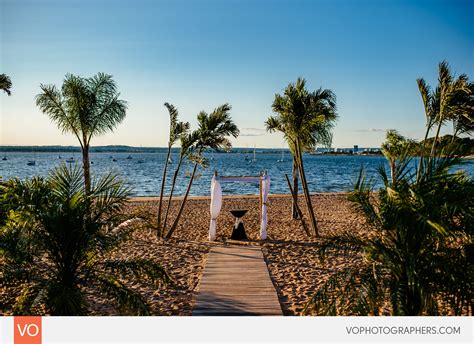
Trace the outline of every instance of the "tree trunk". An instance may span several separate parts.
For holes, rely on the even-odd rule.
[[[163,171],[161,186],[159,202],[158,208],[157,231],[157,236],[160,237],[163,235],[163,229],[161,223],[162,206],[164,191],[165,183],[166,179],[167,169],[171,151],[171,146],[169,146],[165,163]]]
[[[286,179],[291,193],[294,204],[296,206],[296,210],[300,217],[303,228],[305,232],[308,237],[311,237],[311,234],[308,229],[302,213],[298,205],[297,199],[298,195],[295,193],[293,188],[292,188],[290,180],[287,174],[285,174]]]
[[[292,197],[292,219],[298,219],[299,214],[297,209],[298,207],[297,201],[298,203],[298,167],[296,159],[296,157],[293,157],[292,174],[293,187],[293,191],[296,195],[296,199]]]
[[[172,226],[166,235],[165,239],[169,239],[172,235],[176,229],[183,211],[193,182],[194,178],[198,165],[199,164],[195,163],[192,174],[190,178],[190,181],[183,199],[179,210],[176,218],[174,221]]]
[[[390,158],[389,161],[391,176],[392,185],[395,185],[397,180],[396,171],[396,162],[394,158]]]
[[[313,208],[306,179],[305,175],[304,166],[303,162],[301,149],[299,144],[297,141],[296,149],[297,159],[300,175],[303,190],[307,206],[310,219],[311,227],[314,236],[317,237],[319,236],[318,233],[317,223]]]
[[[89,151],[89,147],[88,145],[84,145],[82,152],[83,158],[83,163],[84,181],[85,191],[86,195],[90,195],[91,191],[91,183],[90,170]]]
[[[178,165],[175,171],[173,176],[172,185],[169,198],[168,203],[165,214],[165,216],[163,224],[163,232],[166,231],[167,221],[169,213],[169,211],[171,207],[171,202],[174,192],[176,182],[178,174],[179,171],[183,160],[183,158],[180,158]]]
[[[430,161],[433,156],[435,151],[435,149],[439,136],[440,130],[442,123],[441,119],[439,123],[438,122],[438,126],[437,130],[436,135],[433,142],[430,154]]]

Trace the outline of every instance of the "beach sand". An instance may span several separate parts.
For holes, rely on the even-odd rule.
[[[322,263],[316,252],[321,239],[309,238],[304,232],[299,220],[290,219],[291,199],[289,195],[270,195],[268,203],[268,239],[264,241],[259,240],[260,221],[259,200],[257,196],[237,196],[225,197],[220,215],[217,221],[217,240],[213,243],[208,241],[210,199],[206,196],[188,199],[180,224],[170,240],[157,239],[156,231],[157,198],[139,198],[131,199],[122,218],[142,218],[132,236],[113,252],[112,257],[129,258],[148,258],[163,265],[176,283],[176,287],[160,286],[137,281],[130,277],[123,280],[127,286],[141,293],[149,304],[153,315],[191,315],[200,280],[206,261],[207,254],[212,245],[221,245],[229,242],[234,220],[229,211],[235,209],[249,209],[243,218],[249,241],[236,242],[243,245],[261,245],[284,315],[301,315],[304,306],[317,288],[335,271],[349,265],[358,264],[358,258],[349,260],[341,254],[333,254]],[[344,193],[312,195],[320,233],[324,237],[349,231],[362,235],[368,235],[370,228],[363,218],[356,214]],[[87,300],[91,309],[91,315],[116,315],[120,314],[112,307],[111,301],[99,295],[93,290],[88,290]],[[181,202],[178,198],[172,202],[170,218],[173,220]],[[12,294],[4,289],[0,291],[0,298],[11,298]],[[299,201],[301,208],[304,212],[304,204],[302,196]]]
[[[249,209],[248,213],[243,218],[249,241],[239,242],[244,245],[260,245],[262,249],[285,315],[300,315],[305,304],[315,289],[335,271],[350,264],[358,264],[357,260],[347,261],[344,256],[334,255],[322,263],[316,253],[319,240],[306,236],[299,221],[290,219],[291,196],[275,195],[269,197],[268,208],[268,240],[263,241],[259,240],[259,201],[257,196],[234,197],[226,197],[218,221],[216,242],[208,242],[208,231],[210,218],[209,211],[210,201],[208,197],[192,198],[188,200],[179,226],[171,239],[166,241],[156,238],[154,224],[156,220],[157,203],[155,198],[142,199],[138,198],[132,199],[128,207],[128,213],[148,218],[149,223],[143,223],[130,240],[123,245],[115,254],[124,257],[139,257],[152,259],[163,264],[177,283],[177,288],[155,287],[132,281],[132,287],[142,292],[148,299],[154,314],[171,315],[190,315],[193,307],[195,296],[199,289],[199,283],[210,246],[227,242],[231,234],[234,219],[229,211],[233,209]],[[320,234],[323,237],[348,231],[356,232],[364,235],[368,230],[365,220],[354,212],[345,193],[312,195],[318,221]],[[106,301],[95,295],[90,301],[94,306],[94,314],[116,314]],[[172,201],[171,219],[175,216],[180,200]],[[303,199],[300,197],[300,206],[304,208]]]

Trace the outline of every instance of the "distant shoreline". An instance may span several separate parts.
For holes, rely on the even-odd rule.
[[[6,146],[4,145],[0,147],[0,153],[26,152],[37,153],[80,153],[82,149],[78,146],[60,146],[56,145],[38,146]],[[122,145],[108,145],[106,146],[94,146],[90,148],[90,153],[166,153],[168,148],[166,147],[137,147]],[[289,149],[275,148],[258,148],[254,151],[259,154],[265,154],[280,153],[283,151],[289,154]],[[253,154],[254,148],[233,147],[228,153]],[[329,153],[326,155],[351,155],[351,154],[340,152],[342,153]],[[171,149],[173,153],[179,153],[179,147],[175,147]],[[367,147],[367,149],[378,149],[380,148]],[[227,152],[223,151],[219,151],[218,154]],[[352,148],[343,148],[347,150]],[[315,155],[324,155],[319,153]]]

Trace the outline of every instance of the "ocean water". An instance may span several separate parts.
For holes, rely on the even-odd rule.
[[[256,161],[253,161],[253,154],[234,153],[210,153],[206,155],[209,160],[209,166],[205,168],[199,167],[191,191],[190,195],[210,195],[210,180],[215,170],[220,175],[257,175],[262,171],[267,171],[271,179],[271,194],[289,193],[285,173],[291,178],[292,164],[290,154],[284,153],[283,162],[278,162],[282,157],[281,153],[256,153]],[[163,166],[167,155],[163,153],[91,153],[91,170],[93,175],[98,176],[110,171],[117,174],[130,184],[135,196],[155,196],[159,194]],[[361,167],[365,169],[368,176],[377,179],[376,170],[382,163],[388,171],[388,166],[383,156],[341,156],[305,155],[304,160],[308,184],[311,192],[329,192],[350,191]],[[50,170],[62,164],[72,164],[65,162],[67,158],[74,157],[77,165],[81,166],[81,153],[38,153],[6,153],[7,160],[0,160],[0,176],[5,180],[16,177],[27,178],[36,175],[47,176]],[[259,188],[257,183],[222,183],[223,194],[257,194]],[[184,195],[193,166],[190,162],[185,162],[182,167],[176,184],[175,195]],[[168,193],[173,172],[178,158],[176,154],[172,154],[172,162],[169,167],[167,186],[164,192]],[[461,167],[474,176],[474,164],[472,160]],[[28,160],[35,160],[36,164],[32,166],[27,165]]]

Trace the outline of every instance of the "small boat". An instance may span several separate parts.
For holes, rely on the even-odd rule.
[[[112,161],[115,162],[117,161],[114,157]]]
[[[138,163],[144,163],[144,160],[141,159],[136,162]]]
[[[284,151],[283,149],[281,159],[277,160],[277,162],[284,162]]]
[[[130,155],[128,155],[126,159],[132,159],[132,156]]]
[[[253,159],[249,161],[255,163],[257,161],[256,156],[256,149],[254,145]]]
[[[185,173],[185,177],[187,178],[191,178],[192,174],[192,172],[190,171],[186,171]],[[201,177],[203,175],[199,173],[195,173],[194,178],[197,179]]]
[[[74,163],[75,161],[74,157],[71,157],[65,160],[67,161],[65,162],[70,163]]]
[[[62,158],[59,154],[58,159],[62,159]]]
[[[3,155],[5,156],[1,159],[5,161],[6,160],[7,160],[6,154]]]
[[[30,166],[35,166],[36,162],[33,160],[31,160],[27,162],[27,165]]]
[[[169,157],[168,162],[169,163],[171,164],[173,162],[171,158],[172,157]]]

